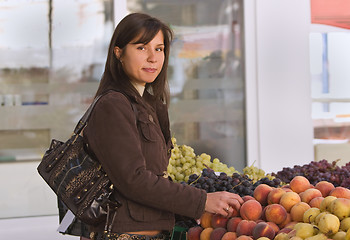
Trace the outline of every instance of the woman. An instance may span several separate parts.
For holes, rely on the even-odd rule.
[[[91,151],[101,163],[117,190],[115,195],[123,205],[118,209],[113,225],[111,239],[166,239],[168,233],[174,226],[174,213],[197,219],[201,216],[204,211],[221,214],[230,217],[234,211],[232,207],[237,203],[238,195],[226,192],[207,193],[203,190],[173,182],[166,177],[166,171],[172,147],[167,109],[169,101],[169,94],[166,74],[168,65],[170,43],[172,38],[172,32],[166,25],[157,19],[145,14],[134,13],[127,16],[120,22],[115,30],[111,40],[104,73],[96,95],[108,92],[98,101],[84,130],[84,137]],[[103,225],[92,227],[93,239],[108,239],[103,233]]]

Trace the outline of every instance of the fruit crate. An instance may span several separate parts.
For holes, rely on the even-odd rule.
[[[173,228],[170,240],[186,240],[187,238],[187,234],[188,228],[186,228],[178,226],[174,226],[174,228]]]

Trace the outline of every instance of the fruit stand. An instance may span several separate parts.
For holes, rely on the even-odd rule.
[[[196,155],[191,147],[184,145],[177,145],[173,138],[174,147],[168,168],[168,173],[175,181],[190,185],[194,187],[203,189],[207,192],[228,191],[236,194],[239,205],[234,207],[233,216],[228,218],[221,215],[206,212],[196,221],[176,221],[175,233],[172,240],[221,240],[266,240],[270,239],[281,240],[298,240],[302,239],[313,240],[325,240],[329,239],[342,240],[350,240],[350,162],[342,166],[337,166],[337,160],[331,163],[325,160],[311,162],[302,166],[287,167],[278,172],[267,174],[262,170],[253,166],[247,166],[241,173],[221,162],[217,159],[211,160],[210,156],[206,154]]]

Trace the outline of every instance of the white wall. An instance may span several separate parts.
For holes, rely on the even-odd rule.
[[[311,115],[311,101],[309,63],[309,42],[310,10],[309,1],[299,0],[246,0],[245,5],[245,27],[246,67],[247,127],[248,165],[256,161],[255,165],[268,172],[278,171],[285,167],[308,163],[313,160],[313,131]]]

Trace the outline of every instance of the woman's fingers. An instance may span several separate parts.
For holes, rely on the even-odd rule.
[[[237,211],[239,211],[241,206],[241,205],[238,199],[229,199],[231,200],[227,203]]]

